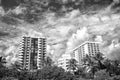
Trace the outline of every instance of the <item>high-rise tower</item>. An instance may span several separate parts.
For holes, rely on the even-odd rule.
[[[27,37],[23,37],[23,40],[21,46],[20,61],[23,69],[31,70],[40,69],[44,66],[43,62],[45,57],[46,51],[46,38],[39,38]]]

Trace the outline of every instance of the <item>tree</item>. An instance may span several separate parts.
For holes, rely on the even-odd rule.
[[[1,79],[4,80],[19,80],[13,77],[5,77]]]
[[[97,61],[97,65],[99,70],[101,69],[105,69],[106,68],[104,64],[103,65],[104,58],[102,53],[99,52],[95,54],[96,55],[92,57],[96,60],[94,61]]]
[[[74,59],[70,59],[68,63],[67,68],[69,71],[73,71],[74,74],[75,70],[77,70],[78,65],[77,67],[77,61]]]
[[[83,66],[84,64],[87,70],[86,73],[87,72],[88,72],[92,74],[91,78],[94,78],[94,75],[96,71],[98,71],[101,65],[98,64],[101,63],[100,61],[102,58],[100,54],[96,54],[95,56],[91,56],[87,55],[83,58],[83,64],[84,62]],[[87,69],[87,68],[88,68],[89,69]]]
[[[93,65],[93,62],[90,56],[88,55],[86,55],[82,60],[84,64],[85,65],[89,65],[87,66]]]
[[[3,68],[5,63],[7,62],[2,58],[4,57],[0,57],[0,68]]]
[[[15,61],[17,62],[11,64],[12,69],[17,70],[17,71],[21,70],[21,66],[19,62]]]
[[[110,78],[109,74],[104,70],[101,70],[95,73],[95,77],[94,80],[109,80]]]
[[[0,58],[0,79],[1,79],[6,76],[7,76],[9,71],[8,68],[6,68],[4,64],[6,63],[6,62],[5,58],[1,57]]]
[[[37,76],[37,72],[36,71],[34,72],[28,72],[29,77],[27,78],[30,80],[37,80],[38,79]]]
[[[81,78],[85,77],[85,67],[78,67],[77,71],[75,71],[75,74],[77,78],[83,77]]]
[[[2,57],[0,57],[0,63],[5,64],[6,63],[6,59]]]
[[[0,79],[1,79],[7,75],[8,71],[8,70],[5,66],[1,65],[0,68]]]
[[[115,75],[120,75],[120,68],[119,64],[120,64],[118,60],[112,60],[106,59],[104,63],[106,67],[106,71],[108,72],[110,76]]]
[[[63,68],[55,66],[47,66],[42,69],[37,71],[36,75],[37,73],[36,77],[38,78],[35,80],[39,79],[37,80],[74,80],[74,78],[73,74],[69,73],[70,72],[65,72],[65,70]]]
[[[29,80],[29,76],[31,75],[29,75],[27,70],[23,70],[19,72],[18,75],[19,75],[18,78],[20,80]]]
[[[18,71],[14,70],[15,69],[10,69],[4,66],[0,68],[0,79],[2,79],[6,78],[4,79],[13,77],[17,79],[18,77]]]
[[[52,66],[53,64],[53,62],[51,58],[50,57],[46,57],[44,61],[46,67],[47,66]]]

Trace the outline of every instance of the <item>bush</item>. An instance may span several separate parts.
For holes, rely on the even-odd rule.
[[[116,76],[111,77],[111,79],[109,80],[120,80],[120,75]]]
[[[5,77],[1,79],[4,80],[19,80],[13,77]]]
[[[101,71],[96,72],[94,78],[94,80],[109,80],[110,78],[109,74],[104,70],[99,70]]]

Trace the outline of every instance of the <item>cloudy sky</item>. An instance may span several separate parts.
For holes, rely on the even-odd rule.
[[[24,22],[24,23],[13,26],[14,25],[8,25],[2,22],[0,22],[0,52],[2,56],[6,56],[8,61],[13,62],[17,60],[18,59],[19,49],[20,46],[19,45],[22,39],[22,36],[25,35],[29,36],[46,37],[47,39],[47,53],[52,55],[52,59],[54,60],[58,59],[61,55],[67,53],[68,55],[71,51],[73,49],[85,41],[89,40],[92,41],[97,41],[101,42],[101,49],[102,53],[106,54],[110,58],[114,59],[118,59],[120,55],[119,45],[120,33],[120,15],[118,14],[102,13],[102,11],[101,10],[98,14],[92,15],[81,15],[80,11],[78,10],[73,10],[73,11],[66,14],[62,17],[58,17],[53,13],[48,13],[44,14],[45,18],[45,19],[35,24],[29,24]],[[117,46],[115,47],[114,48],[114,43]]]

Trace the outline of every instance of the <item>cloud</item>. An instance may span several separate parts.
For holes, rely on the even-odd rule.
[[[70,37],[67,43],[67,48],[66,52],[68,52],[72,50],[74,48],[79,45],[83,42],[85,41],[83,40],[89,40],[90,34],[89,36],[88,31],[87,27],[84,27],[79,30],[77,30],[77,32],[72,34],[71,39]]]
[[[107,56],[109,59],[116,60],[120,60],[120,43],[119,42],[115,43],[113,42],[109,47],[109,54],[107,54]]]
[[[9,33],[4,32],[0,32],[0,36],[9,36]]]
[[[47,39],[47,52],[52,55],[53,60],[55,60],[55,61],[63,54],[68,53],[73,49],[82,43],[87,40],[98,41],[102,42],[101,47],[101,51],[105,54],[113,54],[109,47],[112,43],[112,39],[113,40],[116,38],[120,39],[119,34],[120,36],[120,18],[119,20],[120,15],[116,14],[110,15],[112,16],[111,19],[106,15],[94,14],[96,15],[81,15],[79,11],[78,10],[74,10],[74,11],[68,13],[61,17],[55,17],[57,16],[53,13],[49,13],[51,12],[44,14],[44,15],[46,18],[39,22],[35,24],[22,23],[22,24],[14,26],[6,25],[0,22],[1,25],[0,28],[4,33],[5,30],[5,33],[9,33],[10,34],[6,37],[3,37],[7,35],[3,35],[2,37],[0,47],[0,52],[3,54],[7,55],[9,61],[13,61],[17,60],[17,55],[19,51],[19,44],[22,38],[22,36],[26,35],[29,36],[40,37],[45,36]],[[101,21],[98,16],[98,15],[100,15]],[[107,52],[110,51],[111,51],[111,52]],[[3,26],[4,25],[6,26]]]
[[[55,52],[51,54],[55,55],[53,56],[53,60],[57,60],[61,55],[65,53],[65,49],[66,47],[65,43],[61,43],[63,44],[57,44],[52,46],[52,50],[53,48],[52,52]]]

